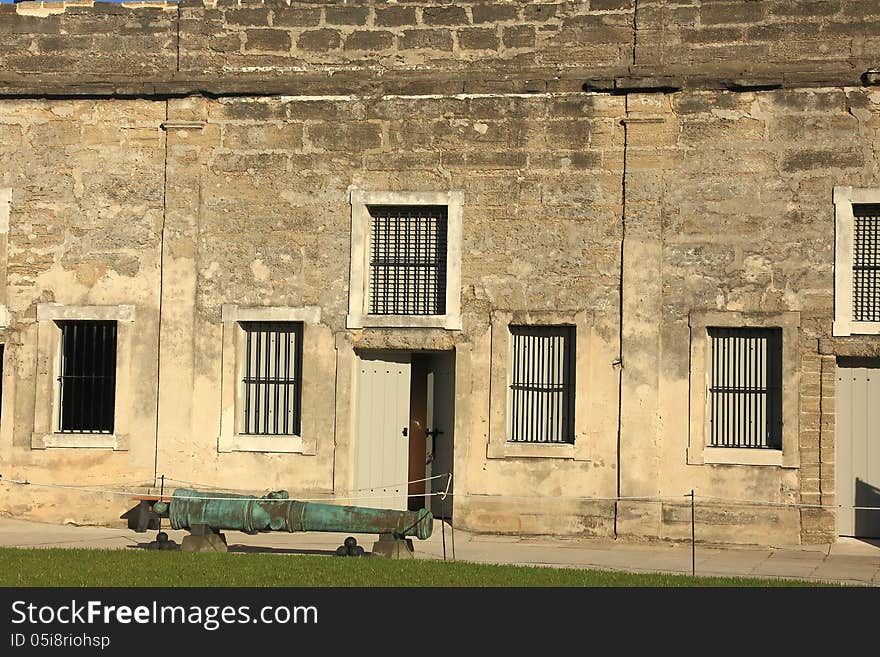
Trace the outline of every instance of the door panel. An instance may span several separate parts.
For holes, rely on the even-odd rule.
[[[427,440],[427,418],[429,412],[427,408],[427,357],[420,354],[413,354],[411,362],[410,421],[409,450],[409,467],[408,472],[410,484],[408,489],[409,495],[408,506],[409,510],[418,510],[426,507],[425,493],[428,462],[426,458]]]
[[[838,531],[840,535],[862,537],[880,537],[880,359],[841,359],[838,368],[836,435],[837,441],[837,485],[839,509],[838,518]],[[873,510],[859,507],[878,507]]]
[[[355,504],[359,506],[405,510],[407,506],[408,458],[409,449],[410,355],[390,352],[372,353],[358,353],[358,376],[356,386],[357,403],[355,437],[355,479],[356,497],[376,499],[356,499]]]

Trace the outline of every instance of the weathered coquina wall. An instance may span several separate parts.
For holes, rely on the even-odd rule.
[[[690,504],[583,499],[698,495],[701,539],[753,543],[834,540],[834,512],[781,504],[835,505],[834,354],[880,355],[877,338],[831,339],[834,310],[834,186],[880,187],[880,89],[866,71],[880,65],[880,8],[858,1],[763,2],[594,0],[579,2],[365,2],[267,2],[135,6],[28,3],[0,6],[0,213],[5,189],[10,197],[3,300],[8,309],[0,434],[0,475],[57,484],[154,486],[156,474],[220,488],[251,491],[286,488],[295,496],[338,494],[353,489],[355,348],[456,350],[455,524],[478,531],[689,537]],[[347,329],[353,189],[397,192],[464,191],[460,329]],[[708,312],[767,315],[792,324],[797,344],[785,384],[786,406],[797,410],[783,465],[703,464],[693,445],[692,333]],[[304,366],[303,432],[315,443],[312,453],[219,451],[224,401],[224,306],[309,308],[314,314]],[[586,328],[579,367],[576,455],[500,456],[491,442],[506,396],[491,384],[508,357],[493,342],[493,328],[510,317],[578,319]],[[51,442],[52,362],[45,326],[66,306],[115,308],[125,318],[128,373],[117,407],[127,432],[112,446],[85,448]],[[128,505],[125,497],[4,484],[0,512],[41,519],[112,523]],[[778,503],[761,507],[709,501],[710,497]]]

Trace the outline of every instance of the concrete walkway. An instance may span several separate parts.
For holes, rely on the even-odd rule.
[[[461,561],[601,569],[640,572],[691,573],[691,545],[666,542],[633,542],[602,539],[566,539],[543,537],[521,537],[473,534],[457,529],[454,534],[455,557]],[[880,541],[843,539],[831,545],[771,547],[723,547],[698,544],[696,548],[696,571],[698,575],[776,577],[880,586]],[[108,549],[123,549],[141,547],[155,538],[155,531],[140,534],[130,530],[104,527],[45,524],[9,518],[0,518],[0,546],[21,547],[78,547]],[[229,531],[227,539],[231,552],[265,552],[332,555],[348,534],[322,533],[269,533],[252,536]],[[445,546],[447,557],[452,558],[453,540],[451,528],[436,521],[433,536],[427,541],[414,540],[417,557],[442,560]],[[368,552],[377,536],[353,534]],[[187,533],[183,531],[169,531],[169,536],[179,543]]]

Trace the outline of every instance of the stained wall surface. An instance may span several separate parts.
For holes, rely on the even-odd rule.
[[[689,537],[690,489],[703,499],[697,513],[703,539],[753,543],[834,540],[834,355],[880,356],[877,338],[834,338],[834,186],[880,187],[880,89],[865,72],[880,62],[880,12],[865,2],[652,2],[368,2],[181,3],[143,7],[29,3],[0,8],[0,191],[11,190],[5,265],[5,351],[0,469],[5,479],[154,491],[157,474],[185,483],[251,492],[288,488],[293,496],[342,495],[353,488],[354,357],[357,349],[454,349],[456,357],[455,520],[463,528],[493,533]],[[461,279],[462,329],[347,329],[353,190],[400,192],[464,191]],[[693,457],[693,421],[693,319],[710,311],[786,317],[795,322],[796,358],[786,389],[797,408],[794,446],[783,465],[698,464]],[[230,341],[223,307],[305,308],[320,317],[309,326],[304,422],[314,449],[295,454],[220,450]],[[115,447],[46,447],[38,436],[53,375],[47,368],[51,323],[39,318],[51,306],[133,306],[125,388],[127,434]],[[507,398],[492,382],[508,366],[492,330],[511,317],[579,322],[579,426],[574,455],[498,456],[492,433]],[[47,520],[117,523],[129,500],[111,494],[5,484],[2,513]]]

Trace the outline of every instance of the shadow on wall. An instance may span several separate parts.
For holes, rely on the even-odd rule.
[[[880,538],[880,489],[856,477],[855,492],[855,506],[859,508],[855,509],[855,536],[869,538]]]

